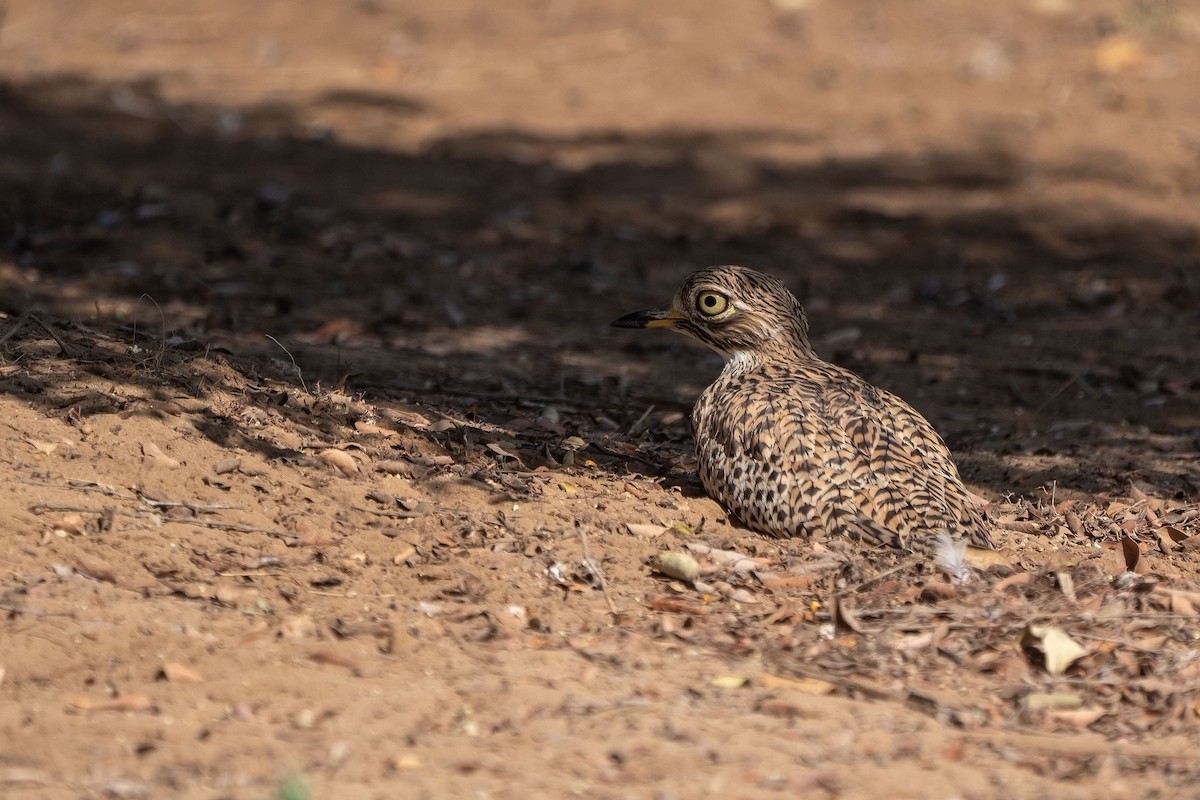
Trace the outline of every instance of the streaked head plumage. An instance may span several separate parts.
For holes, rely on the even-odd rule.
[[[642,328],[669,328],[689,335],[730,359],[739,359],[757,362],[770,358],[800,358],[813,356],[808,340],[807,319],[802,306],[780,279],[746,267],[727,265],[706,268],[693,273],[684,280],[669,305],[627,315],[612,323],[617,327]]]

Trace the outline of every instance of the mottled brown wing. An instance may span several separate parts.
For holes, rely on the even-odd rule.
[[[905,538],[932,534],[946,529],[978,546],[992,547],[992,543],[972,500],[968,497],[948,449],[941,438],[925,419],[900,398],[858,380],[831,382],[826,393],[826,414],[831,432],[845,431],[847,445],[856,452],[856,462],[865,468],[865,474],[858,475],[855,486],[863,514],[886,529],[896,531]]]

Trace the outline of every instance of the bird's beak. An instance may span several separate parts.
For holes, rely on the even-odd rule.
[[[620,318],[611,323],[612,327],[625,328],[674,328],[677,322],[686,317],[671,306],[664,307],[634,312]]]

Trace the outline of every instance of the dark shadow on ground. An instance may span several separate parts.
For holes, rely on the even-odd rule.
[[[1018,155],[986,144],[922,156],[784,161],[764,157],[764,149],[805,144],[787,131],[667,131],[643,137],[601,132],[566,139],[508,129],[446,139],[414,152],[348,147],[327,131],[306,130],[295,109],[280,105],[232,110],[167,104],[151,83],[114,86],[66,76],[0,89],[0,309],[11,317],[35,311],[80,336],[121,346],[82,365],[121,387],[204,396],[205,382],[186,380],[188,361],[235,353],[241,368],[298,387],[292,357],[308,384],[337,384],[381,401],[425,404],[444,413],[504,421],[550,404],[573,410],[572,426],[620,431],[654,408],[638,435],[663,443],[687,439],[679,413],[720,367],[716,359],[675,338],[608,330],[608,321],[624,312],[664,301],[686,271],[708,263],[747,263],[782,275],[809,304],[819,351],[913,401],[964,451],[975,479],[998,493],[1033,490],[1046,476],[1000,463],[1066,419],[1092,422],[1101,439],[1118,430],[1188,437],[1200,429],[1198,229],[1186,223],[1099,207],[1031,205],[1021,189],[1025,164]],[[426,110],[408,98],[341,93],[317,101],[399,125]],[[48,371],[32,382],[19,371],[0,377],[0,389],[61,414],[71,398]],[[1081,176],[1142,192],[1127,165],[1110,161],[1040,166],[1045,180]],[[1149,467],[1137,456],[1096,484],[1083,437],[1067,437],[1061,449],[1089,490],[1123,481]],[[5,363],[56,357],[42,331],[29,326],[3,343]],[[255,438],[216,422],[199,428],[206,436],[246,444]],[[169,375],[147,355],[172,350]],[[982,207],[963,201],[983,193],[992,199]]]

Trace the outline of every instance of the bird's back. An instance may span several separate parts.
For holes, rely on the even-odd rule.
[[[749,528],[780,537],[841,535],[906,548],[943,530],[981,546],[992,546],[985,527],[941,438],[925,419],[900,398],[871,385],[853,373],[818,359],[796,364],[765,363],[743,371],[732,363],[700,397],[693,413],[700,476],[708,492]]]

